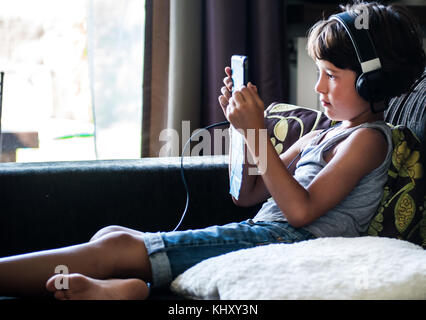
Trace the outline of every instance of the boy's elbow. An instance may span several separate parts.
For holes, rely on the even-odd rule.
[[[235,205],[242,207],[249,207],[253,205],[251,202],[247,201],[248,200],[242,197],[239,197],[237,200],[233,195],[232,197],[232,201],[233,201]]]
[[[286,215],[287,222],[293,227],[295,228],[299,228],[303,227],[307,225],[311,222],[311,219],[309,219],[309,215],[306,213],[302,212],[298,212],[298,214],[296,215]]]
[[[235,205],[240,206],[240,199],[237,199],[233,196],[231,196],[232,200]]]
[[[287,221],[292,227],[297,229],[298,228],[304,227],[307,223],[306,223],[300,219],[288,219],[287,217]]]

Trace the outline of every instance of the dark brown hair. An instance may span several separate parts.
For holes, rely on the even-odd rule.
[[[405,7],[398,5],[383,5],[376,2],[357,2],[340,7],[342,11],[346,11],[355,15],[368,9],[369,25],[368,29],[382,64],[382,69],[392,89],[394,97],[409,90],[412,84],[423,72],[425,68],[425,53],[423,49],[423,38],[422,31],[416,20]],[[331,61],[337,68],[354,70],[359,76],[361,69],[353,45],[343,26],[335,20],[319,20],[309,31],[307,49],[310,56],[315,59]]]

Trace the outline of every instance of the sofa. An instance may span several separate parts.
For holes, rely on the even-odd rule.
[[[185,205],[186,195],[180,172],[181,158],[147,158],[135,160],[115,160],[38,163],[0,163],[0,257],[76,244],[88,241],[100,228],[110,225],[119,225],[143,231],[171,231],[178,223]],[[189,188],[190,200],[188,210],[180,229],[199,228],[211,225],[245,220],[252,217],[261,205],[245,208],[235,206],[229,195],[228,164],[228,156],[185,157],[184,162],[185,175]],[[403,125],[409,127],[421,141],[421,154],[425,151],[426,101],[426,81],[424,76],[417,83],[411,93],[392,99],[390,107],[386,112],[386,121],[395,125]],[[179,298],[167,289],[153,292],[151,299]]]

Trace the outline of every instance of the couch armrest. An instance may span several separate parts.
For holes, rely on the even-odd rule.
[[[40,163],[8,163],[0,164],[0,256],[4,256],[37,250],[48,249],[88,241],[97,230],[108,225],[120,225],[143,231],[171,231],[179,221],[186,202],[186,195],[180,172],[180,158],[148,158],[136,160],[122,160]],[[184,166],[191,197],[188,212],[180,229],[195,228],[241,220],[252,216],[257,208],[239,208],[234,205],[228,193],[227,157],[197,157],[185,158]]]

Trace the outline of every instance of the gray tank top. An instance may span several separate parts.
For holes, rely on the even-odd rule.
[[[378,167],[362,178],[357,185],[346,198],[341,201],[338,205],[328,212],[303,228],[317,237],[351,237],[358,236],[367,230],[369,223],[375,212],[382,198],[392,154],[392,139],[390,127],[383,121],[369,123],[365,123],[355,127],[344,130],[338,134],[318,144],[317,143],[329,129],[321,133],[307,146],[304,149],[295,171],[294,177],[305,189],[310,184],[315,177],[327,164],[323,157],[325,152],[350,135],[351,133],[360,128],[373,128],[382,131],[387,138],[388,146],[387,155],[383,163]],[[286,219],[274,200],[271,198],[265,202],[253,220],[256,221],[286,221]]]

